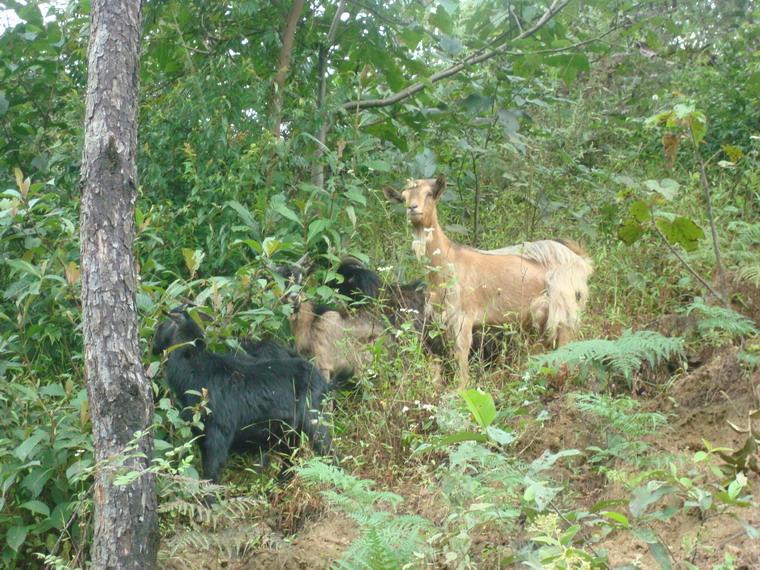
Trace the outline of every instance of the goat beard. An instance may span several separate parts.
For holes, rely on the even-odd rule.
[[[413,234],[412,249],[417,259],[420,260],[425,256],[427,243],[433,240],[433,228],[427,228],[421,225],[413,227]]]

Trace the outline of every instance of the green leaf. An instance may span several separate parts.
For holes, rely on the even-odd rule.
[[[493,103],[493,99],[476,93],[471,93],[460,102],[460,105],[467,111],[473,113],[477,113],[484,110],[490,109]]]
[[[655,180],[648,180],[644,183],[647,188],[658,193],[669,201],[676,197],[680,186],[676,181],[668,178],[659,181]]]
[[[641,222],[646,222],[650,217],[650,210],[649,206],[645,201],[641,200],[635,200],[631,205],[629,209],[630,214],[636,221]]]
[[[603,511],[599,514],[608,518],[617,523],[621,526],[625,528],[630,528],[630,523],[627,517],[621,513],[613,511]]]
[[[650,553],[663,570],[672,570],[672,566],[668,550],[660,541],[648,544]]]
[[[408,27],[404,27],[398,34],[400,38],[405,45],[409,50],[414,50],[420,42],[424,39],[425,35],[424,32],[416,28]]]
[[[40,442],[47,437],[46,432],[38,431],[28,438],[14,450],[14,455],[19,459],[23,461],[29,457]]]
[[[19,525],[8,528],[6,536],[7,543],[14,551],[18,552],[19,547],[22,545],[26,538],[27,534],[27,527]]]
[[[42,14],[39,7],[34,3],[29,3],[25,5],[16,4],[16,11],[19,17],[26,22],[39,29],[43,29],[44,25]]]
[[[572,83],[576,78],[579,72],[585,72],[590,70],[590,65],[587,57],[582,54],[558,54],[545,58],[545,63],[551,66],[559,68],[559,75],[566,84]]]
[[[433,445],[437,447],[439,446],[450,445],[467,441],[475,441],[480,443],[484,443],[488,440],[483,434],[467,431],[462,431],[451,434],[448,434],[434,440]]]
[[[446,34],[453,34],[453,23],[450,15],[446,9],[443,6],[439,5],[435,13],[429,19],[430,23]]]
[[[268,236],[263,241],[261,245],[262,250],[266,256],[271,258],[273,254],[280,250],[284,245],[282,241],[274,237]]]
[[[562,489],[561,487],[549,487],[542,481],[533,481],[525,489],[523,496],[523,498],[526,502],[530,503],[534,502],[539,511],[543,511]]]
[[[187,248],[182,248],[182,253],[186,266],[190,273],[190,274],[194,276],[200,266],[201,263],[205,257],[205,252],[199,249],[194,250]]]
[[[66,527],[66,525],[70,518],[73,511],[73,506],[76,502],[63,502],[56,505],[53,510],[50,519],[55,528],[61,530]]]
[[[673,120],[675,116],[673,111],[666,111],[655,115],[647,119],[644,126],[650,127],[657,126],[661,124],[669,124]]]
[[[691,115],[688,122],[693,138],[698,145],[703,139],[707,130],[707,120],[703,113],[697,111]]]
[[[278,213],[285,218],[290,220],[302,226],[301,220],[297,214],[283,203],[282,202],[273,204],[273,209]]]
[[[463,50],[463,46],[461,42],[458,38],[444,34],[442,34],[440,40],[440,44],[441,50],[452,56],[459,54]]]
[[[692,115],[695,111],[694,104],[680,103],[673,106],[673,113],[677,119],[685,119]]]
[[[6,97],[4,91],[0,90],[0,116],[1,116],[5,115],[9,107],[9,102]]]
[[[529,467],[529,472],[535,474],[539,473],[552,467],[559,459],[581,455],[580,451],[576,449],[566,449],[553,454],[547,450],[539,457],[532,462]]]
[[[626,219],[618,230],[618,238],[627,245],[631,245],[637,241],[644,233],[644,229],[639,222],[633,219]]]
[[[65,397],[66,393],[63,387],[60,383],[54,383],[48,385],[42,386],[39,390],[39,394],[52,397]]]
[[[565,546],[569,545],[574,537],[579,531],[581,528],[581,526],[577,524],[569,527],[561,536],[559,540],[560,544]]]
[[[386,161],[377,159],[375,160],[370,160],[365,163],[368,169],[384,172],[391,172],[391,165]]]
[[[313,239],[318,236],[322,234],[325,229],[331,225],[331,223],[329,219],[320,218],[315,220],[310,223],[308,231],[307,243],[312,243]]]
[[[592,513],[601,512],[605,509],[626,504],[628,500],[622,499],[607,499],[599,501],[592,506],[590,510]]]
[[[501,445],[508,445],[516,439],[514,435],[501,429],[497,428],[493,426],[489,426],[486,428],[486,432],[489,438]]]
[[[38,497],[42,492],[46,484],[51,478],[53,474],[51,469],[39,466],[32,469],[22,481],[21,486],[28,491],[31,497]]]
[[[413,176],[424,178],[430,178],[435,174],[437,167],[437,159],[435,153],[426,147],[422,152],[415,156],[412,167],[413,173],[412,171]]]
[[[489,393],[473,389],[469,389],[461,392],[460,393],[466,404],[469,410],[473,415],[476,421],[482,429],[486,429],[493,421],[496,415],[496,409],[493,399]]]
[[[362,206],[366,206],[366,199],[364,195],[359,188],[354,187],[350,187],[345,193],[345,195],[351,202],[362,205]]]
[[[237,212],[244,224],[253,230],[258,231],[259,225],[254,218],[250,212],[247,208],[237,201],[232,200],[225,203],[225,206],[230,208]]]
[[[657,226],[671,244],[679,244],[687,251],[694,251],[698,246],[699,241],[705,237],[704,231],[690,219],[681,216],[675,218],[672,222],[664,218],[658,218],[656,221]]]
[[[29,274],[34,276],[40,278],[42,277],[42,273],[38,268],[31,264],[26,261],[19,259],[9,259],[5,262],[13,268],[23,273]]]
[[[352,227],[355,227],[357,222],[357,218],[354,207],[350,205],[346,207],[346,213],[352,225]]]
[[[630,501],[629,506],[632,515],[637,518],[641,517],[646,512],[647,508],[655,503],[665,496],[677,492],[677,488],[673,486],[662,484],[662,482],[652,481],[645,487],[640,487],[634,490],[634,498]]]
[[[19,506],[34,513],[41,514],[47,517],[50,515],[50,510],[48,506],[40,501],[36,500],[32,500],[24,503]]]

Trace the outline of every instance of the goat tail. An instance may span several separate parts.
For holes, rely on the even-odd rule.
[[[572,261],[559,265],[546,273],[546,291],[531,303],[530,311],[533,322],[537,327],[543,330],[548,340],[553,344],[562,345],[572,340],[578,330],[581,314],[588,298],[588,278],[593,271],[590,262],[582,257],[578,257]]]

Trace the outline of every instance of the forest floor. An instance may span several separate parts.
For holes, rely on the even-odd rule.
[[[687,459],[705,448],[705,440],[713,446],[741,449],[747,440],[747,434],[738,432],[730,426],[747,427],[750,410],[755,407],[760,390],[760,369],[749,375],[737,358],[740,349],[731,346],[690,356],[691,370],[679,376],[665,390],[647,391],[639,386],[637,398],[644,409],[667,414],[668,426],[645,439],[653,451],[664,457]],[[258,522],[259,539],[256,547],[244,553],[224,553],[212,550],[187,550],[176,552],[166,564],[169,568],[238,569],[308,569],[329,568],[342,554],[356,535],[357,523],[344,515],[327,511],[321,504],[318,496],[304,490],[296,479],[286,492],[290,495],[281,507],[271,497],[268,517]],[[726,554],[735,558],[733,569],[760,569],[760,541],[750,539],[737,521],[726,515],[701,520],[694,510],[681,510],[666,522],[654,523],[653,529],[674,560],[689,562],[699,568],[711,568],[722,563]],[[551,418],[540,426],[540,435],[520,446],[529,461],[546,450],[585,449],[591,446],[604,446],[604,426],[595,425],[576,409],[561,387],[545,402]],[[575,502],[574,509],[589,509],[599,501],[617,499],[630,500],[630,492],[603,475],[588,462],[582,461],[553,468],[552,477],[564,485]],[[598,553],[606,551],[611,567],[634,564],[641,569],[659,568],[645,543],[630,532],[617,531],[588,544]],[[433,482],[426,486],[390,476],[382,483],[405,498],[405,510],[437,521],[446,514]],[[474,538],[473,554],[479,568],[513,567],[500,562],[500,551],[506,555],[520,549],[526,537],[484,531]],[[760,512],[741,512],[747,523],[760,527]],[[759,488],[760,476],[749,471],[749,488]]]

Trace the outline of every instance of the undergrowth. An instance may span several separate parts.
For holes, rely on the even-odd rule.
[[[681,357],[683,353],[683,341],[679,338],[666,337],[656,332],[645,330],[634,332],[628,330],[615,340],[595,339],[570,343],[554,351],[531,357],[531,364],[534,370],[548,369],[556,374],[561,368],[578,369],[580,375],[584,380],[594,376],[608,384],[622,379],[630,387],[635,373],[646,363],[652,369],[672,358]]]

